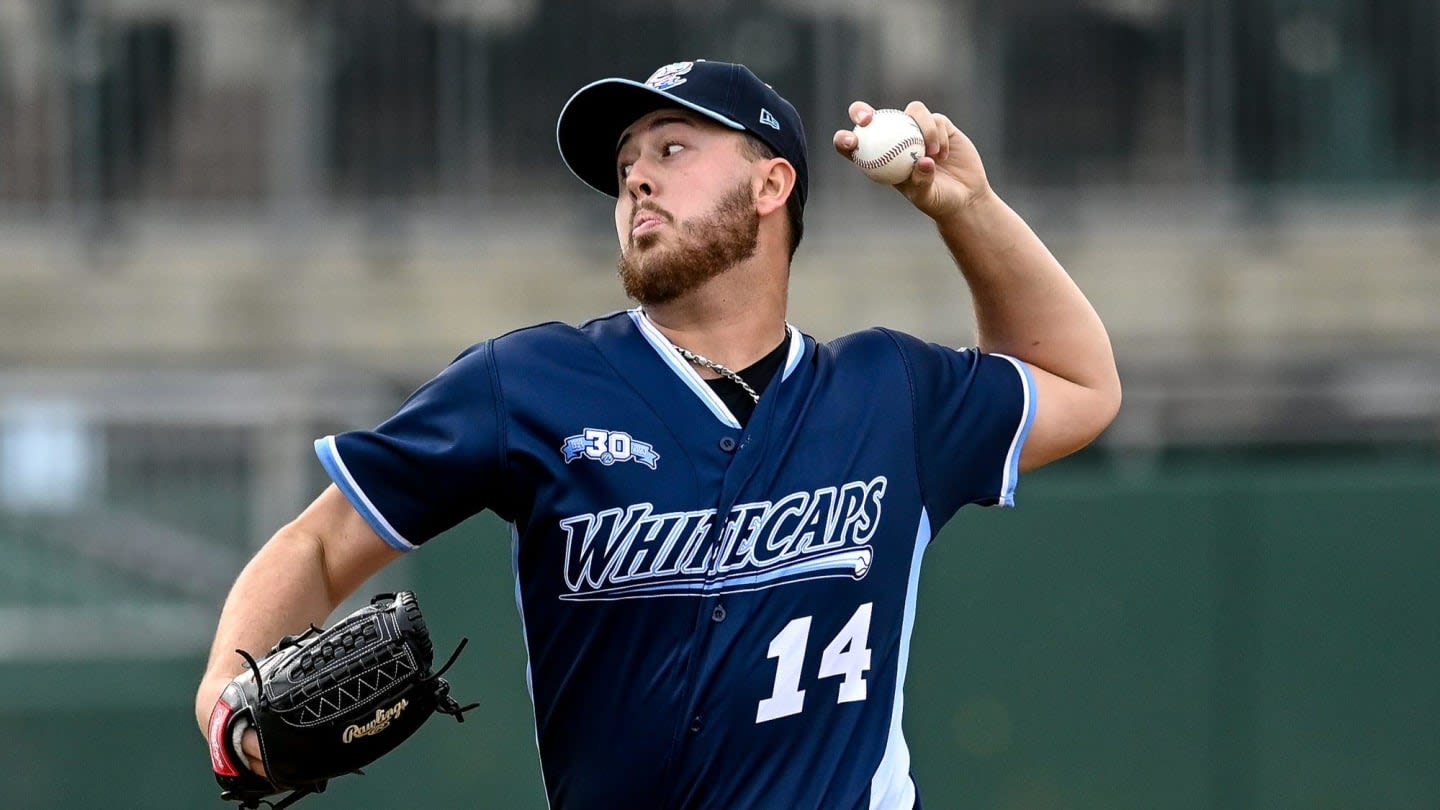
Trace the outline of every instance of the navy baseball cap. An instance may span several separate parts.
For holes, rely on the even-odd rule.
[[[615,160],[621,134],[641,117],[656,110],[676,107],[692,110],[729,128],[753,134],[794,166],[797,176],[795,193],[803,207],[808,193],[808,168],[806,136],[796,108],[743,65],[717,61],[698,60],[664,65],[644,82],[612,77],[589,84],[575,93],[561,111],[557,126],[557,141],[562,157],[569,169],[586,184],[614,198],[620,193]]]

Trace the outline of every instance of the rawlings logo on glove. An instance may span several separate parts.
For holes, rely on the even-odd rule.
[[[433,648],[413,592],[378,595],[368,604],[323,631],[313,626],[303,634],[285,637],[260,661],[238,649],[248,668],[223,690],[207,725],[212,767],[224,799],[236,801],[247,810],[257,808],[267,797],[291,791],[280,803],[263,802],[278,810],[312,793],[322,792],[331,778],[357,771],[403,742],[437,711],[463,721],[463,713],[479,704],[460,706],[449,694],[449,684],[442,676],[466,644],[464,638],[444,666],[431,673]],[[257,731],[266,777],[250,771],[240,750],[240,740],[247,727]]]
[[[368,736],[381,732],[408,706],[408,701],[403,698],[400,702],[388,709],[377,710],[374,719],[363,726],[352,725],[347,727],[342,736],[342,742],[349,744],[356,738]]]

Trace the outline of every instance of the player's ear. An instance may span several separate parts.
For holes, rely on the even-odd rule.
[[[784,158],[772,158],[755,162],[752,182],[755,192],[757,214],[764,216],[785,208],[788,198],[795,191],[796,175],[794,167]]]

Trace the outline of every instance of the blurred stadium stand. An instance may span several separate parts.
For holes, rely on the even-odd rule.
[[[938,339],[965,341],[971,325],[935,302],[964,292],[909,211],[828,154],[828,136],[852,96],[898,105],[916,96],[952,113],[978,141],[997,187],[1033,220],[1094,297],[1126,356],[1267,357],[1273,366],[1335,348],[1382,353],[1427,348],[1440,336],[1440,54],[1436,5],[1428,0],[1278,3],[1032,0],[1000,6],[908,0],[891,13],[853,2],[724,3],[697,10],[646,2],[316,0],[266,3],[67,0],[45,3],[5,0],[0,14],[0,359],[38,365],[198,362],[342,361],[401,374],[430,372],[444,353],[508,326],[550,316],[574,319],[623,303],[610,280],[609,206],[568,177],[553,148],[554,116],[572,89],[602,74],[642,75],[669,59],[707,54],[749,61],[796,101],[809,120],[817,173],[807,246],[797,264],[796,322],[822,336],[880,318],[871,308],[877,285],[901,322]]]
[[[0,0],[0,674],[43,694],[51,663],[133,658],[187,688],[227,585],[251,551],[323,485],[310,439],[382,419],[406,393],[470,343],[540,319],[578,320],[628,305],[614,280],[610,204],[569,177],[554,148],[554,119],[571,91],[606,74],[642,78],[667,61],[707,57],[747,62],[798,105],[808,125],[814,176],[806,239],[795,266],[791,321],[822,338],[880,322],[956,345],[973,339],[963,284],[924,219],[830,153],[829,139],[854,97],[896,107],[916,97],[950,114],[977,142],[996,188],[1033,223],[1091,297],[1112,331],[1128,390],[1120,420],[1075,467],[1095,488],[1061,479],[1061,502],[1125,510],[1136,489],[1193,508],[1216,555],[1160,561],[1144,576],[1192,561],[1220,586],[1193,605],[1218,637],[1239,637],[1238,647],[1204,647],[1219,709],[1196,720],[1211,745],[1186,801],[1165,801],[1163,786],[1129,803],[1014,789],[1007,807],[1350,807],[1353,803],[1284,802],[1251,756],[1271,738],[1245,653],[1265,631],[1259,569],[1226,538],[1268,536],[1213,499],[1319,510],[1348,491],[1335,479],[1292,499],[1287,477],[1253,458],[1352,457],[1379,526],[1393,481],[1410,482],[1411,503],[1440,504],[1434,460],[1440,443],[1440,4],[1432,0],[888,0],[733,0],[700,4],[621,0]],[[1365,807],[1440,806],[1440,785],[1400,764],[1392,796]],[[1413,545],[1413,576],[1440,573],[1430,512],[1395,524]],[[1164,477],[1168,458],[1223,458],[1196,487]],[[35,770],[30,788],[0,789],[0,805],[34,807],[55,791]],[[0,705],[0,728],[33,732],[24,709]],[[1365,593],[1404,614],[1416,605],[1378,585]],[[1036,535],[1065,531],[1067,517],[1041,510]],[[1431,637],[1419,672],[1440,675],[1440,653]],[[1237,495],[1227,482],[1255,478],[1257,489]],[[1420,759],[1436,753],[1431,741],[1404,749]],[[1345,537],[1319,544],[1340,561]],[[1433,696],[1415,709],[1440,722]],[[52,806],[88,806],[79,793]]]

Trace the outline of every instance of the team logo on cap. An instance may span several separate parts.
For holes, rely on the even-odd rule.
[[[657,70],[646,80],[645,85],[657,90],[666,90],[681,85],[687,81],[684,77],[694,66],[693,62],[686,61],[669,64]]]

